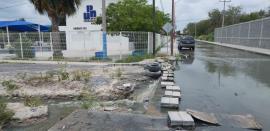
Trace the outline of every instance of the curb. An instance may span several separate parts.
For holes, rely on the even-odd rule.
[[[264,55],[270,56],[270,49],[265,49],[253,47],[242,46],[240,45],[236,45],[224,43],[213,42],[201,40],[197,40],[195,41],[207,43],[220,46],[227,47],[229,48],[241,50],[253,53]]]

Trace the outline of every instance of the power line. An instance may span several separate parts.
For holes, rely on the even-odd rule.
[[[0,7],[0,10],[6,9],[14,7],[21,6],[28,4],[30,3],[26,2],[28,3],[24,2],[22,3],[20,3],[16,4],[3,7]]]

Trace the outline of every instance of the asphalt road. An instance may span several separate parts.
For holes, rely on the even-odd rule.
[[[180,107],[183,110],[188,108],[206,112],[211,112],[219,114],[246,115],[246,114],[252,114],[263,126],[266,131],[270,130],[270,101],[270,57],[232,49],[203,43],[197,43],[195,52],[185,50],[180,52],[185,55],[185,58],[180,65],[180,70],[175,72],[177,84],[181,86],[182,90],[182,99]],[[218,127],[200,127],[195,130],[201,130],[214,131],[218,130],[221,131],[238,131],[243,129],[234,128],[229,125],[225,125]]]

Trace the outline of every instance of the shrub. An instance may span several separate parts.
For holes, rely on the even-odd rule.
[[[13,91],[19,88],[14,82],[15,81],[10,80],[8,81],[4,81],[2,82],[2,86],[6,87],[8,91]]]
[[[120,60],[116,61],[116,63],[126,63],[139,62],[144,60],[145,59],[151,59],[155,57],[151,55],[143,55],[141,56],[128,56],[127,58]]]
[[[11,121],[12,117],[14,114],[13,112],[6,109],[6,105],[7,106],[5,102],[2,100],[0,100],[0,129],[1,131],[1,126],[2,126],[10,121]]]
[[[17,57],[20,58],[22,57],[22,52],[20,51],[23,51],[23,57],[26,58],[33,58],[35,57],[35,53],[34,48],[32,45],[32,41],[25,35],[22,35],[22,49],[21,46],[20,39],[17,39],[15,45],[15,52]]]
[[[91,72],[84,70],[77,70],[72,73],[73,75],[73,80],[76,81],[82,81],[82,80],[86,82],[89,82],[90,79],[92,74]]]
[[[122,71],[119,67],[116,71],[116,77],[120,78],[122,75]]]
[[[38,97],[26,96],[26,98],[24,100],[24,105],[30,107],[37,107],[43,104],[42,103],[42,102],[40,98]]]
[[[81,101],[82,99],[82,103],[81,107],[84,109],[88,109],[92,108],[97,104],[97,100],[95,96],[91,93],[87,91],[83,91],[85,92],[81,92],[80,97]]]

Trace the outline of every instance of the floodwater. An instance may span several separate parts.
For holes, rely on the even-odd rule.
[[[203,43],[197,43],[195,52],[187,51],[180,52],[185,55],[184,59],[180,64],[180,69],[175,72],[176,83],[181,86],[182,92],[181,110],[192,109],[205,112],[220,114],[245,115],[250,114],[254,116],[258,122],[260,122],[263,126],[263,130],[270,131],[270,61],[270,57],[232,49]],[[223,125],[219,127],[200,127],[195,130],[212,131],[234,131],[243,130],[238,128],[234,128],[228,125]]]

